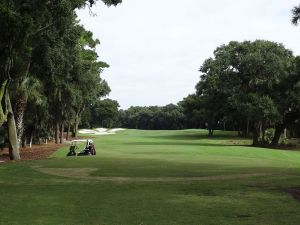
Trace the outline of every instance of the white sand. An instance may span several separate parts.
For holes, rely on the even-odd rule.
[[[105,128],[97,128],[95,129],[85,129],[79,130],[79,134],[83,134],[98,135],[108,135],[115,134],[119,131],[126,130],[122,128],[109,129]]]
[[[98,132],[107,132],[108,129],[106,128],[95,128],[97,129],[93,129],[96,130]]]
[[[127,129],[119,128],[113,128],[115,129],[111,129],[110,132],[116,132],[125,130]]]

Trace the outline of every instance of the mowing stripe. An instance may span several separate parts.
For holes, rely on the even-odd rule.
[[[199,181],[218,181],[236,179],[242,179],[254,177],[264,176],[268,176],[273,175],[268,173],[257,173],[245,174],[223,175],[210,176],[194,177],[122,177],[114,176],[116,177],[108,176],[91,176],[91,173],[98,170],[95,168],[51,168],[31,167],[35,170],[45,174],[63,177],[90,180],[118,182],[176,182]]]

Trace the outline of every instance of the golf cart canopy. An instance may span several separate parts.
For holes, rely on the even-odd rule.
[[[92,139],[83,139],[79,140],[72,140],[71,145],[68,152],[67,156],[87,156],[96,155],[96,151],[94,143]],[[85,143],[85,147],[82,151],[78,152],[76,151],[79,150],[78,144],[80,143]]]
[[[84,140],[72,140],[72,142],[87,142],[87,139],[82,139]]]

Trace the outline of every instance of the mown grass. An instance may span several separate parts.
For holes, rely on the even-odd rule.
[[[61,224],[140,225],[223,225],[257,224],[266,225],[299,225],[300,217],[300,204],[285,191],[291,187],[300,187],[300,152],[255,148],[247,146],[251,142],[236,137],[234,132],[217,132],[215,137],[208,138],[205,131],[196,130],[174,131],[148,131],[128,130],[120,132],[116,135],[95,137],[97,152],[97,157],[85,157],[65,158],[67,148],[60,149],[48,160],[7,164],[2,164],[0,168],[0,192],[1,196],[0,213],[0,224]],[[47,168],[72,169],[78,172],[70,177],[57,176],[44,173],[38,168]],[[84,178],[81,173],[86,168],[94,168],[93,172]],[[102,177],[116,178],[109,181],[98,179]],[[147,178],[160,178],[156,181],[147,181]],[[133,180],[120,180],[119,178],[136,178]],[[205,178],[196,182],[193,177]],[[185,178],[185,181],[177,181],[176,178]]]

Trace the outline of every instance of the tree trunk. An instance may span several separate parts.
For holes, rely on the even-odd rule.
[[[238,130],[237,128],[238,132],[238,136],[241,137],[243,136],[243,134],[240,124],[238,126]]]
[[[63,144],[64,142],[64,122],[62,122],[60,128],[61,128],[60,133],[60,144]]]
[[[261,141],[261,143],[265,144],[265,132],[266,130],[265,125],[263,122],[260,127]]]
[[[240,130],[238,130],[238,137],[241,137],[242,135]]]
[[[26,108],[27,104],[28,96],[27,90],[25,90],[24,92],[24,88],[26,89],[26,87],[21,87],[20,90],[23,90],[23,91],[21,91],[17,94],[17,98],[15,104],[15,109],[14,107],[15,113],[16,124],[17,134],[19,146],[21,146],[22,142],[22,139],[24,131],[24,123],[23,121]],[[23,77],[27,77],[28,76],[31,64],[31,62],[29,62],[26,69],[25,76]]]
[[[51,137],[52,135],[52,140],[55,140],[56,134],[56,126],[54,126],[50,129],[52,130]]]
[[[3,123],[7,121],[8,110],[7,93],[6,95],[8,85],[8,81],[7,80],[0,84],[0,127],[2,127]]]
[[[256,123],[254,124],[253,137],[253,146],[259,146],[259,139],[261,135],[261,122]]]
[[[271,143],[272,146],[277,146],[279,145],[279,141],[282,134],[285,128],[285,125],[282,124],[275,127],[275,133]]]
[[[26,142],[27,142],[26,138],[23,138],[22,141],[22,148],[25,148],[27,144]]]
[[[20,160],[19,145],[17,137],[17,133],[15,120],[11,104],[10,99],[8,94],[7,92],[8,104],[8,116],[7,120],[8,128],[8,134],[10,147],[9,150],[10,159],[13,160]]]
[[[249,137],[249,131],[250,121],[251,120],[247,119],[247,123],[246,132],[246,137]]]
[[[68,123],[67,133],[66,136],[66,140],[69,140],[70,127],[70,123]]]
[[[56,123],[55,136],[55,143],[58,144],[59,144],[59,135],[60,127],[58,122]]]
[[[287,129],[285,127],[284,132],[284,137],[286,140],[287,136]]]
[[[265,143],[265,136],[266,130],[264,129],[260,132],[262,132],[262,142]]]
[[[32,148],[33,137],[33,133],[31,133],[30,138],[30,140],[29,147]]]
[[[258,131],[255,129],[254,128],[253,135],[253,146],[258,146],[259,144],[259,136],[260,136]]]
[[[294,130],[292,129],[286,129],[286,138],[291,138],[295,137],[294,132]]]
[[[11,78],[10,74],[12,66],[13,66],[13,61],[12,57],[13,53],[13,42],[10,42],[7,47],[8,53],[8,54],[5,65],[4,66],[4,74],[2,75],[1,73],[1,77],[4,75],[4,81],[1,79],[2,81],[0,89],[0,127],[2,126],[4,122],[8,122],[9,106],[11,110],[11,112],[13,112],[10,101],[8,92],[8,88]]]
[[[16,101],[15,106],[15,114],[17,134],[19,146],[21,146],[22,139],[24,130],[24,125],[23,121],[26,108],[27,102],[27,100],[25,96],[24,95],[22,96],[20,95]]]
[[[74,130],[73,137],[77,138],[78,133],[79,119],[80,116],[79,113],[76,113],[75,122],[74,126]]]

